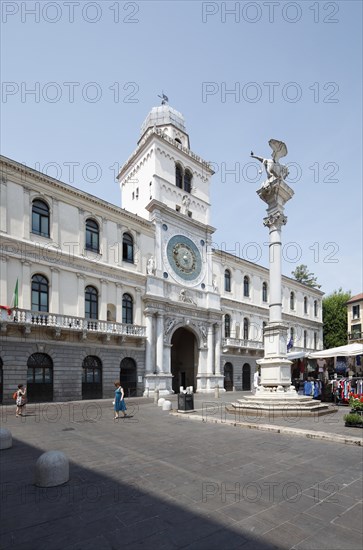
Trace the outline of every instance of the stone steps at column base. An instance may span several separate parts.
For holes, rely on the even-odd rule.
[[[298,403],[284,402],[275,402],[263,403],[259,402],[251,403],[246,403],[236,402],[226,406],[226,411],[231,414],[249,414],[254,413],[261,416],[286,417],[293,417],[291,416],[302,417],[317,416],[336,413],[337,411],[336,407],[326,404],[318,403],[309,401],[309,402]]]

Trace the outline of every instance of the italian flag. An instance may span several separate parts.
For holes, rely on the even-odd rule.
[[[9,306],[4,306],[0,305],[0,309],[6,310],[9,316],[11,314],[12,310],[13,309],[18,308],[18,278],[17,278],[14,291],[12,300],[10,308]]]

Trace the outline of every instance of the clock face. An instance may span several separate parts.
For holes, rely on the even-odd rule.
[[[200,251],[194,242],[190,239],[182,235],[174,235],[168,242],[166,248],[166,254],[167,260],[174,274],[184,282],[193,282],[200,277],[202,270],[202,264]]]

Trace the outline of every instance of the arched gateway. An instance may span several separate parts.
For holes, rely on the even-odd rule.
[[[198,349],[196,337],[190,330],[183,328],[178,328],[174,333],[171,340],[171,372],[173,376],[172,383],[172,388],[175,393],[179,393],[180,386],[187,387],[192,385],[195,392],[197,388],[198,356]]]

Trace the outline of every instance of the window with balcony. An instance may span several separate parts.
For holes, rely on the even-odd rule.
[[[308,299],[305,295],[304,300],[304,314],[308,314]]]
[[[48,312],[49,306],[49,284],[48,279],[44,276],[39,274],[35,274],[32,278],[31,287],[31,307],[32,311],[43,312]]]
[[[230,338],[231,332],[231,318],[229,314],[227,314],[225,315],[224,324],[224,328],[225,338]]]
[[[134,262],[134,245],[132,236],[128,233],[124,233],[123,238],[123,261],[129,262],[132,263]]]
[[[262,287],[262,301],[266,303],[268,300],[268,287],[266,282],[263,282]]]
[[[98,319],[98,292],[96,288],[92,286],[87,286],[85,290],[85,317],[88,319]]]
[[[133,301],[132,297],[128,294],[124,294],[123,296],[122,303],[122,322],[126,324],[132,324],[133,322]]]
[[[95,220],[91,219],[87,219],[86,222],[85,249],[91,251],[99,253],[99,228],[98,224]]]
[[[50,234],[49,229],[50,214],[48,205],[44,201],[36,199],[32,204],[32,232],[38,235],[49,238]]]
[[[314,300],[314,316],[317,317],[318,315],[318,304],[317,300]]]
[[[250,295],[250,280],[248,276],[244,276],[243,287],[243,293],[244,297],[249,297]]]
[[[224,288],[226,292],[231,292],[231,272],[227,269],[226,268],[224,275]]]
[[[295,296],[294,292],[290,292],[290,310],[294,310],[295,308]]]

